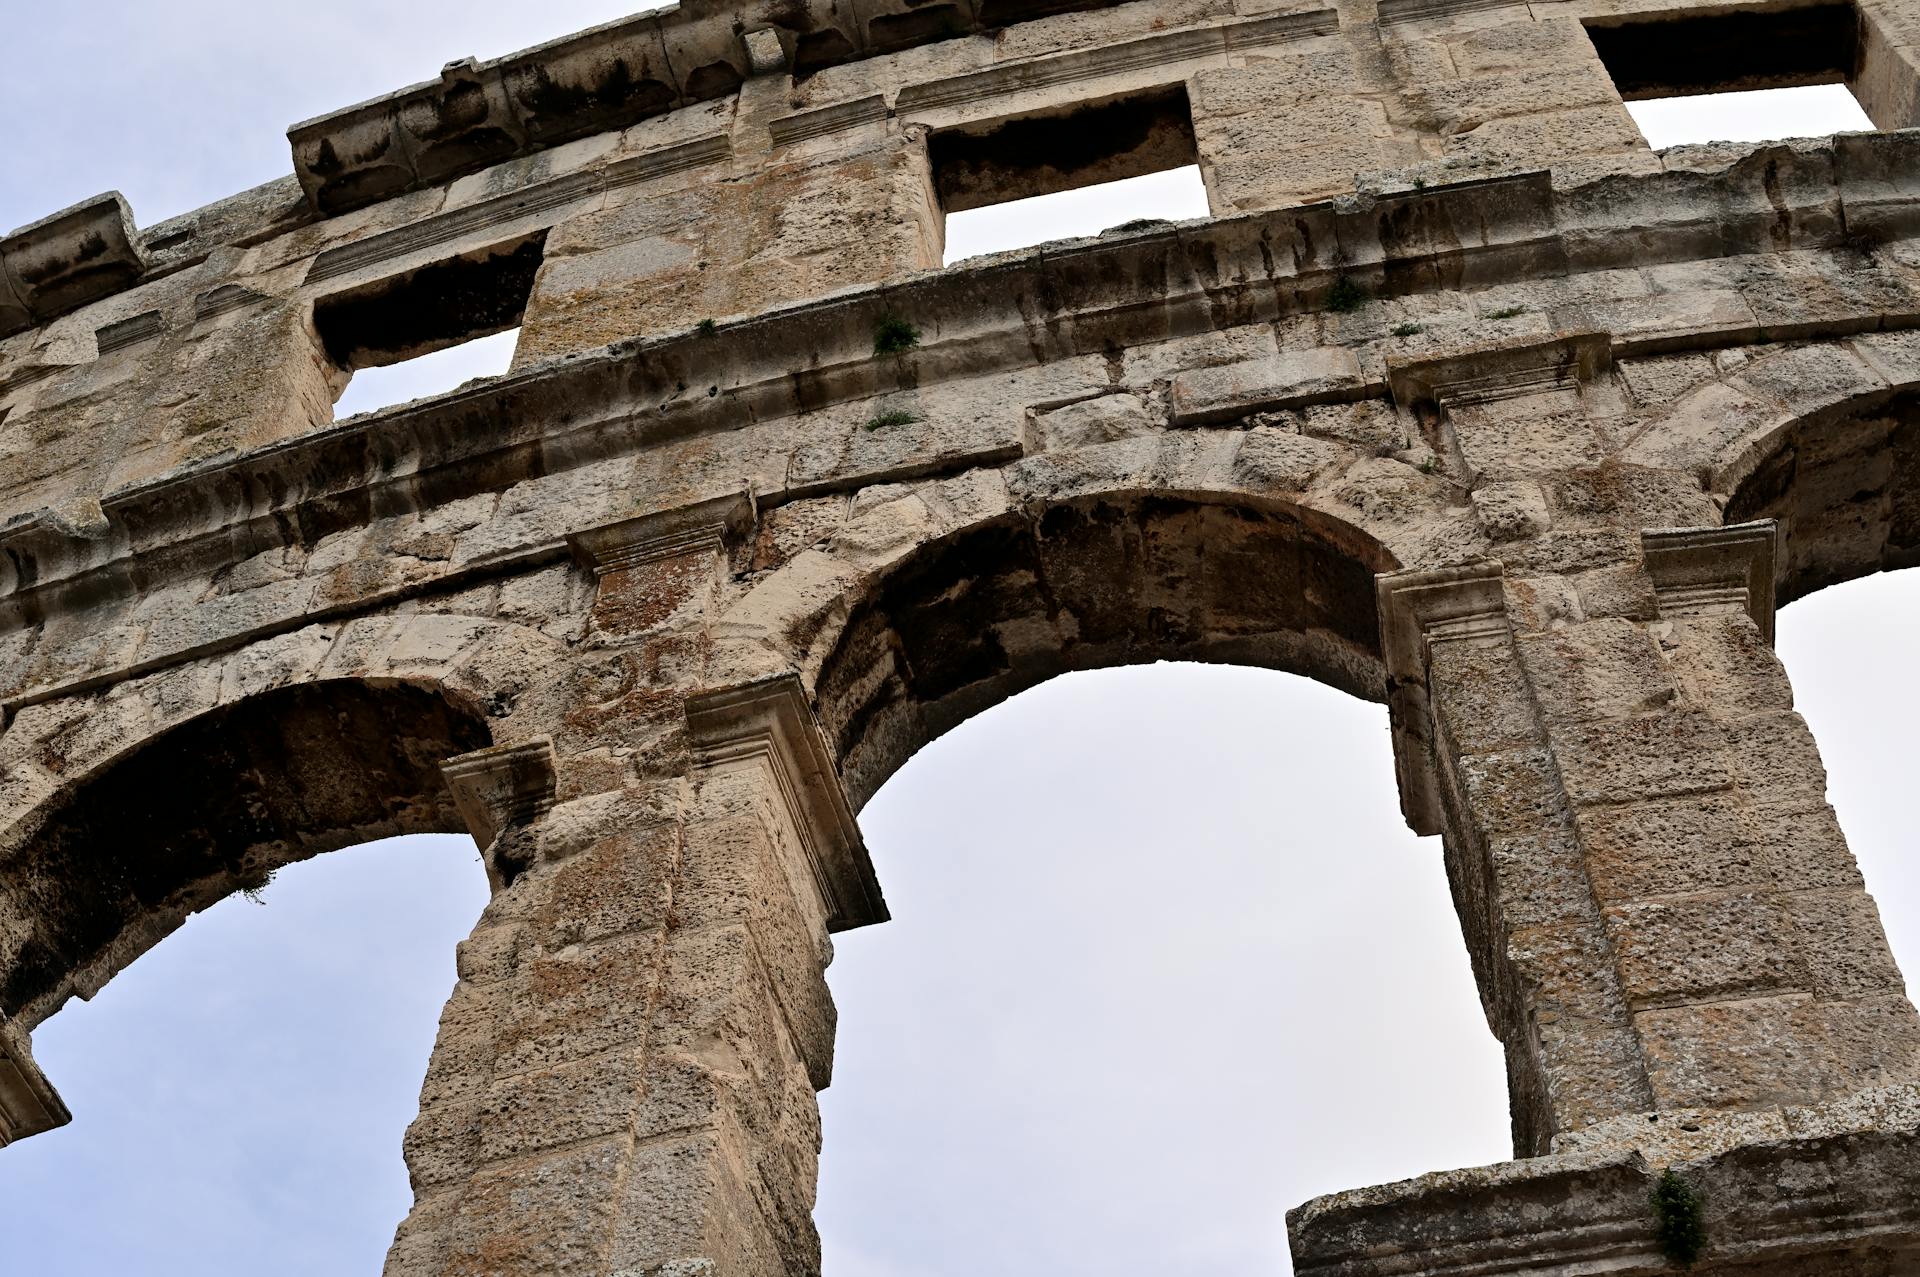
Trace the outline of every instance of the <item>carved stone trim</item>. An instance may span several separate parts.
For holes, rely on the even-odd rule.
[[[568,543],[578,561],[598,579],[609,573],[708,547],[721,550],[730,535],[737,535],[752,525],[757,512],[751,491],[744,491],[670,510],[659,511],[568,536]]]
[[[0,1149],[14,1141],[57,1128],[71,1122],[71,1113],[33,1059],[27,1035],[14,1025],[0,1022]]]
[[[935,108],[996,99],[1019,92],[1249,50],[1338,32],[1339,11],[1324,7],[1299,12],[1269,15],[1250,20],[1158,33],[1133,40],[1038,60],[1018,62],[901,89],[896,100],[896,113],[903,117]]]
[[[1505,608],[1502,565],[1494,560],[1456,567],[1392,572],[1375,577],[1383,654],[1388,676],[1388,699],[1403,814],[1416,833],[1427,835],[1443,832],[1444,814],[1434,757],[1431,706],[1428,684],[1429,652],[1437,642],[1502,642],[1511,634]]]
[[[1747,612],[1769,644],[1774,640],[1775,599],[1774,576],[1777,553],[1777,524],[1771,519],[1715,528],[1649,529],[1642,532],[1643,556],[1664,618],[1705,615],[1741,610]]]
[[[1426,407],[1441,409],[1493,402],[1556,390],[1581,389],[1609,369],[1612,362],[1611,338],[1603,332],[1565,334],[1544,342],[1487,348],[1416,361],[1389,364],[1388,382],[1395,403],[1404,410]]]
[[[441,764],[441,771],[459,812],[483,851],[493,845],[504,830],[529,823],[554,805],[556,786],[554,752],[550,741],[544,738],[520,744],[491,747],[448,759]]]
[[[143,275],[147,262],[136,237],[128,204],[117,192],[109,192],[49,216],[0,239],[0,337],[7,336],[127,288]]]
[[[686,712],[696,765],[703,768],[762,757],[769,765],[799,837],[833,932],[886,921],[889,916],[861,834],[838,777],[826,741],[797,677],[787,675],[764,682],[706,693],[689,700]]]

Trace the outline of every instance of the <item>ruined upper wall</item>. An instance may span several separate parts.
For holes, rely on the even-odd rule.
[[[1196,161],[1217,219],[1350,195],[1364,199],[1543,168],[1558,191],[1713,166],[1697,149],[1662,157],[1647,149],[1621,99],[1686,88],[1846,79],[1883,129],[1915,122],[1920,3],[1905,0],[1751,10],[1633,0],[1563,0],[1533,5],[1472,0],[1150,0],[1062,12],[971,0],[941,5],[685,7],[615,23],[492,63],[456,63],[436,81],[294,127],[295,175],[138,233],[119,197],[106,197],[0,239],[0,526],[48,509],[77,528],[99,519],[100,499],[324,428],[351,372],[522,324],[517,369],[643,336],[686,330],[940,267],[946,211]]]

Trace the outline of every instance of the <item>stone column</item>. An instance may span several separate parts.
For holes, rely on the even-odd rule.
[[[418,1198],[388,1260],[388,1274],[645,1274],[651,1277],[800,1277],[820,1269],[812,1217],[819,1140],[816,1092],[830,1080],[834,1011],[824,978],[832,929],[880,920],[885,912],[820,732],[795,679],[714,691],[698,688],[702,641],[728,534],[743,521],[733,499],[580,537],[581,555],[599,582],[591,642],[575,668],[556,672],[550,793],[541,794],[538,747],[503,747],[449,763],[448,777],[485,847],[497,894],[460,957],[460,981],[447,1010],[406,1152]]]
[[[1616,597],[1641,600],[1606,615],[1557,598],[1555,579],[1506,571],[1498,564],[1390,575],[1380,580],[1399,757],[1409,818],[1421,832],[1445,832],[1450,872],[1493,1024],[1507,1046],[1518,1153],[1537,1154],[1613,1130],[1629,1142],[1653,1114],[1786,1108],[1920,1078],[1920,1031],[1869,896],[1828,805],[1819,755],[1771,648],[1772,526],[1645,532],[1638,561],[1617,566]]]

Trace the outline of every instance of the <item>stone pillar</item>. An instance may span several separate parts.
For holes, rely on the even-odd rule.
[[[1644,601],[1610,616],[1556,604],[1551,580],[1508,573],[1498,564],[1388,575],[1380,584],[1403,793],[1415,829],[1445,833],[1450,872],[1492,1023],[1508,1049],[1518,1153],[1535,1154],[1615,1128],[1629,1141],[1652,1114],[1801,1106],[1920,1077],[1920,1028],[1853,860],[1827,803],[1820,758],[1771,647],[1772,525],[1646,532],[1640,562],[1619,565],[1620,596]]]
[[[593,640],[574,668],[555,671],[553,741],[493,748],[446,764],[450,785],[484,847],[497,894],[460,954],[460,980],[447,1009],[406,1151],[417,1199],[388,1259],[387,1273],[801,1277],[820,1269],[812,1218],[819,1140],[816,1093],[830,1078],[835,1013],[824,978],[832,929],[880,920],[885,911],[820,731],[796,680],[701,691],[697,678],[726,536],[743,524],[741,497],[587,533],[575,543],[598,582]]]

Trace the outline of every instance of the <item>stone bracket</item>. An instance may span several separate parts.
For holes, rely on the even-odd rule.
[[[556,776],[552,742],[543,738],[520,744],[491,747],[448,759],[440,767],[459,812],[484,852],[508,829],[530,823],[555,804]]]
[[[729,536],[737,536],[753,525],[757,512],[751,488],[668,510],[657,511],[568,536],[567,542],[577,561],[598,580],[613,572],[706,548],[722,551]]]
[[[1405,412],[1425,408],[1443,411],[1453,407],[1488,403],[1558,390],[1578,390],[1596,380],[1612,366],[1612,339],[1604,332],[1567,333],[1544,342],[1490,347],[1406,362],[1389,361],[1388,384],[1395,404]]]
[[[0,239],[0,337],[8,336],[129,287],[146,271],[146,260],[138,244],[129,207],[119,192],[109,192],[49,216]]]
[[[1396,767],[1403,813],[1413,831],[1424,836],[1443,832],[1445,819],[1434,755],[1432,712],[1428,684],[1429,651],[1435,643],[1504,641],[1510,634],[1503,587],[1504,566],[1495,560],[1441,569],[1397,571],[1375,577]]]
[[[0,1020],[0,1149],[17,1140],[64,1126],[71,1121],[71,1113],[33,1059],[27,1034],[14,1025]]]
[[[1642,532],[1643,560],[1658,600],[1661,616],[1670,618],[1746,611],[1769,644],[1774,640],[1775,598],[1774,574],[1777,555],[1777,524],[1771,519],[1715,528],[1649,529]]]
[[[797,677],[786,675],[762,682],[704,693],[689,700],[686,713],[696,766],[710,768],[742,760],[763,759],[769,765],[799,836],[832,931],[841,931],[885,921],[889,916],[860,831],[841,784],[823,733]]]

